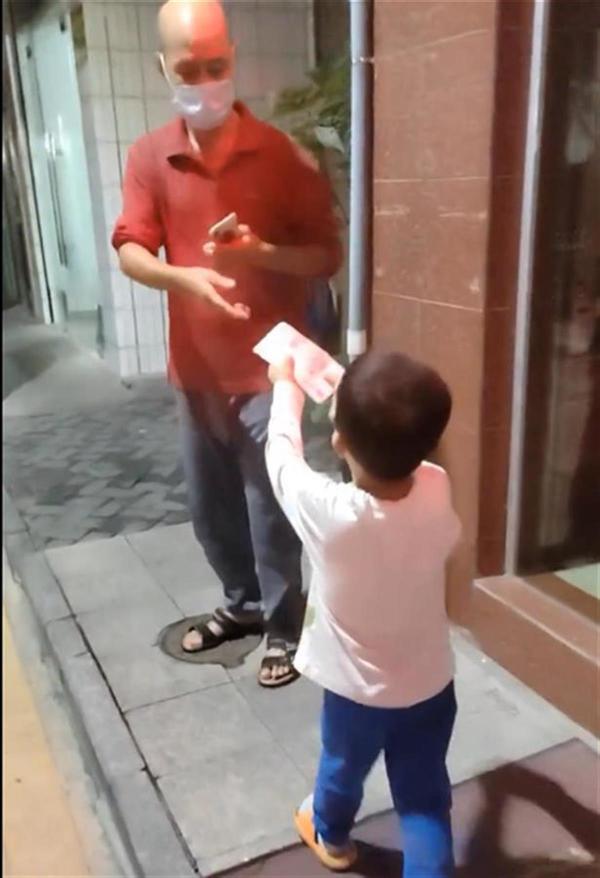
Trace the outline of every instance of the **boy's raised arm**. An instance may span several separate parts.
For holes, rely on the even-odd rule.
[[[315,519],[323,509],[330,480],[311,469],[304,459],[301,423],[304,404],[304,394],[291,377],[276,376],[272,375],[274,379],[273,398],[266,455],[267,468],[276,498],[298,535],[303,538],[308,527],[315,524]]]

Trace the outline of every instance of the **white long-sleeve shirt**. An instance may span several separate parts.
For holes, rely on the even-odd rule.
[[[322,687],[358,703],[384,707],[408,707],[438,694],[453,678],[454,669],[445,604],[445,564],[460,535],[460,524],[452,507],[449,480],[444,470],[426,462],[417,469],[410,494],[398,501],[380,501],[352,484],[340,484],[312,470],[304,460],[301,425],[304,398],[301,390],[291,382],[280,381],[275,384],[266,456],[269,474],[278,501],[304,545],[311,564],[312,572],[305,623],[295,660],[296,670]]]

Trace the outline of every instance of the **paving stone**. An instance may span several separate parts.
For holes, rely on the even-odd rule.
[[[103,496],[113,499],[130,501],[133,495],[129,488],[116,487],[112,486],[107,486],[102,492]]]
[[[246,675],[235,680],[236,687],[250,706],[253,712],[267,728],[310,783],[314,778],[320,752],[320,741],[319,722],[322,700],[322,691],[303,677],[292,685],[278,691],[276,699],[265,697],[273,694],[270,690],[261,688],[257,684],[255,675]]]
[[[137,502],[128,506],[122,511],[122,516],[128,516],[135,520],[148,521],[154,521],[163,515],[162,504],[154,501],[154,498],[150,498],[147,502]]]
[[[53,538],[46,540],[46,548],[61,548],[70,545],[70,541]],[[39,548],[42,548],[41,544]]]
[[[276,692],[277,697],[273,698],[273,691],[258,686],[253,678],[246,678],[236,681],[236,687],[254,713],[278,740],[283,740],[303,729],[311,729],[318,726],[322,703],[322,690],[305,678],[301,678],[292,685],[282,688]]]
[[[117,606],[108,606],[89,612],[79,614],[77,618],[95,655],[100,658],[119,653],[135,654],[139,650],[156,645],[159,633],[168,625],[182,618],[181,613],[165,595],[160,594],[155,597],[139,598],[137,602],[131,602]]]
[[[143,764],[141,757],[123,721],[104,681],[92,657],[88,654],[71,659],[61,665],[68,688],[81,716],[98,760],[106,776],[110,779],[142,770]]]
[[[219,585],[211,588],[199,587],[188,588],[184,587],[179,588],[175,582],[172,586],[169,590],[169,595],[181,612],[184,617],[196,616],[206,613],[211,613],[217,608],[223,605],[223,592]],[[242,669],[247,666],[243,664]]]
[[[161,508],[168,512],[185,512],[186,508],[183,504],[174,502],[174,501],[167,500],[163,502]]]
[[[102,517],[110,517],[115,515],[120,510],[121,506],[113,500],[111,500],[105,504],[106,505],[101,506],[96,510],[95,515]]]
[[[79,540],[88,530],[87,524],[80,519],[79,515],[75,520],[70,516],[60,516],[46,528],[46,532],[50,539],[49,542],[53,542],[57,541],[63,544],[67,545],[70,540]]]
[[[229,677],[235,682],[248,678],[252,678],[255,683],[260,667],[263,658],[266,652],[266,638],[264,638],[260,646],[246,657],[243,665],[239,667],[227,669]]]
[[[22,532],[26,529],[25,524],[21,516],[15,503],[3,486],[2,495],[2,523],[3,533],[8,534],[13,534]]]
[[[161,523],[158,521],[153,519],[149,519],[141,521],[134,518],[124,520],[123,524],[119,527],[118,531],[124,535],[134,533],[142,532],[150,528],[152,528]]]
[[[194,615],[206,611],[200,593],[204,591],[217,592],[219,596],[217,606],[221,604],[223,600],[221,587],[216,575],[208,563],[201,547],[195,537],[190,523],[170,527],[156,528],[142,533],[138,533],[127,538],[133,549],[146,565],[161,586],[181,608],[184,614]]]
[[[182,772],[162,778],[159,785],[203,876],[213,874],[218,863],[218,869],[243,861],[251,849],[253,856],[271,850],[273,839],[290,830],[291,814],[307,792],[305,780],[280,750],[269,741],[256,742],[250,751],[220,754],[218,760],[208,756]]]
[[[61,663],[65,661],[87,653],[88,650],[76,622],[73,618],[69,618],[50,622],[46,627],[48,637],[58,659]]]
[[[8,558],[15,580],[21,584],[32,603],[38,618],[42,624],[69,616],[71,612],[59,585],[50,568],[43,553],[35,550],[31,539],[27,532],[5,536],[5,546]]]
[[[127,830],[144,878],[192,878],[196,874],[185,854],[182,844],[171,823],[152,783],[145,771],[130,776],[116,779],[111,785],[120,813],[124,816]]]
[[[254,761],[253,750],[259,744],[267,742],[271,748],[275,746],[274,739],[252,712],[246,702],[231,683],[132,711],[128,715],[129,724],[154,776],[159,777],[179,771],[187,771],[200,760],[215,760],[219,762],[228,755],[241,752],[249,761]]]
[[[511,693],[498,686],[488,684],[482,692],[473,686],[461,687],[459,681],[457,686],[459,705],[457,722],[449,756],[449,765],[451,777],[454,783],[461,782],[502,764],[524,758],[568,739],[570,734],[566,727],[547,722],[533,712],[518,705],[511,697]]]
[[[79,542],[82,543],[95,541],[103,539],[110,539],[110,535],[100,532],[101,531],[92,530],[84,535]]]
[[[102,667],[120,707],[124,712],[228,682],[227,672],[220,666],[204,664],[198,665],[175,660],[166,655],[157,647],[141,647],[134,652],[109,654],[101,660]]]
[[[160,597],[163,593],[147,569],[122,536],[113,539],[87,543],[47,552],[47,560],[76,613],[80,613],[106,607],[114,608],[139,601]]]

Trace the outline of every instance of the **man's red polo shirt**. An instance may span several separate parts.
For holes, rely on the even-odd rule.
[[[191,146],[184,123],[178,119],[138,140],[130,149],[123,188],[123,210],[113,233],[113,245],[117,250],[127,242],[135,242],[156,255],[163,246],[169,263],[178,266],[211,266],[211,259],[203,254],[209,228],[232,210],[263,241],[280,245],[322,245],[330,256],[328,275],[334,275],[341,258],[337,224],[333,213],[330,187],[324,177],[311,168],[285,134],[255,118],[242,104],[235,104],[240,117],[237,144],[225,167],[216,175],[209,172]],[[177,387],[192,391],[218,390],[231,395],[260,392],[268,386],[265,364],[251,351],[254,345],[277,321],[284,320],[304,331],[308,280],[246,267],[235,272],[236,289],[220,293],[233,302],[243,302],[251,307],[251,321],[235,321],[216,313],[190,297],[169,293],[169,376]]]

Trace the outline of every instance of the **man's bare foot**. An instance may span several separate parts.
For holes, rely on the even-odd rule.
[[[271,639],[268,643],[266,653],[261,664],[258,679],[261,686],[274,688],[285,685],[297,679],[299,675],[293,664],[293,651],[284,641]]]
[[[210,618],[203,622],[190,628],[182,640],[182,650],[192,653],[214,648],[224,642],[241,638],[249,634],[262,633],[262,619],[260,615],[247,613],[242,617],[237,617],[225,610],[218,608]]]
[[[198,628],[192,628],[187,632],[182,641],[182,647],[185,652],[197,652],[202,651],[205,638]],[[223,634],[223,628],[221,624],[217,619],[213,617],[207,623],[207,628],[217,637],[221,638]]]

